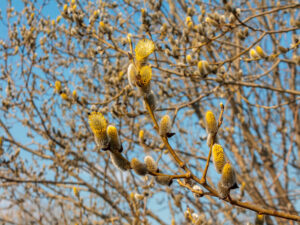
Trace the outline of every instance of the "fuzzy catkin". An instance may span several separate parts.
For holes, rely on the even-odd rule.
[[[145,96],[145,101],[147,101],[149,105],[151,110],[153,111],[155,110],[157,105],[156,100],[156,98],[153,91],[151,89],[150,93]],[[147,109],[145,103],[144,101],[144,104],[146,111]]]
[[[158,184],[163,185],[169,186],[171,185],[173,181],[171,177],[169,176],[157,176],[156,175],[155,180]]]
[[[228,197],[230,189],[224,186],[221,180],[220,182],[219,180],[218,185],[218,192],[220,196],[221,199],[226,199]]]
[[[260,214],[257,214],[255,221],[255,225],[263,225],[264,223],[264,215]]]
[[[109,147],[111,151],[119,151],[120,153],[121,149],[121,143],[119,139],[118,133],[116,127],[115,127],[111,125],[110,124],[107,128],[107,134],[109,141]]]
[[[225,161],[225,157],[224,152],[222,146],[218,144],[214,144],[212,150],[213,161],[217,172],[220,174],[221,174],[224,166],[226,162]]]
[[[132,62],[128,67],[127,73],[128,79],[128,81],[131,87],[134,88],[136,85],[136,81],[137,71],[135,66]]]
[[[145,157],[144,160],[145,163],[148,171],[153,172],[157,172],[158,168],[157,169],[157,164],[152,157],[148,155],[148,156]]]
[[[236,186],[236,177],[234,169],[230,163],[226,163],[223,168],[222,173],[221,179],[223,186],[230,189],[231,188]]]
[[[147,174],[148,172],[146,164],[140,162],[138,159],[134,158],[131,161],[130,166],[131,164],[131,168],[135,171],[135,173],[141,176],[143,176]]]
[[[159,124],[159,135],[163,136],[167,136],[168,132],[169,134],[171,130],[171,120],[169,116],[170,115],[166,115],[162,117]]]
[[[120,152],[110,152],[110,158],[112,162],[113,165],[120,170],[125,171],[131,168],[130,163]]]
[[[206,130],[208,134],[214,134],[216,133],[218,128],[216,120],[214,115],[212,111],[207,111],[206,114],[205,119],[206,117]]]

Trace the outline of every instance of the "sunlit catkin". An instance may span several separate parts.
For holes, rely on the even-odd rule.
[[[265,52],[263,50],[260,46],[256,46],[256,51],[258,55],[262,58],[265,58],[266,56]]]
[[[61,90],[61,86],[62,88],[61,83],[61,82],[57,80],[56,82],[55,80],[55,90],[58,94]]]
[[[76,197],[79,198],[79,192],[76,186],[73,187],[73,192]]]
[[[131,87],[133,88],[137,85],[136,84],[137,71],[135,66],[132,62],[128,67],[127,74],[128,77],[128,81]]]
[[[226,162],[225,161],[225,157],[224,152],[222,146],[218,144],[214,144],[212,150],[213,161],[217,172],[221,174],[222,172],[222,170]]]
[[[141,39],[137,44],[135,50],[135,54],[137,61],[142,61],[146,59],[152,52],[153,54],[153,52],[155,48],[154,42],[150,40],[146,39]]]
[[[156,175],[155,180],[158,184],[163,185],[169,186],[171,185],[173,181],[171,177],[169,176],[157,176]]]
[[[223,168],[222,173],[221,179],[223,186],[227,188],[231,188],[236,186],[236,175],[234,169],[230,163],[226,163]]]
[[[210,73],[210,67],[209,63],[205,60],[202,60],[198,62],[198,68],[201,75],[206,75]]]
[[[116,127],[115,127],[111,125],[110,124],[107,128],[107,134],[109,141],[109,147],[111,151],[117,151],[121,152],[121,143],[119,139],[118,133]]]
[[[153,172],[158,172],[157,164],[152,157],[148,155],[148,156],[145,157],[144,160],[145,163],[148,171]]]
[[[117,152],[110,152],[110,158],[112,162],[113,165],[120,170],[125,171],[131,168],[130,163],[120,152],[116,151]]]
[[[264,215],[260,214],[257,214],[255,221],[255,225],[263,225],[264,223]]]
[[[106,131],[107,127],[107,122],[103,115],[99,112],[91,112],[91,114],[89,116],[89,124],[91,128],[93,133],[94,133],[95,141],[98,147],[103,148],[107,148],[109,142]]]
[[[141,176],[143,176],[147,174],[148,172],[146,165],[146,164],[140,162],[137,158],[133,158],[131,161],[130,166],[131,164],[131,168],[135,171],[135,173]]]
[[[136,84],[140,87],[144,88],[149,85],[152,77],[152,70],[150,66],[147,65],[142,67],[141,68],[138,75],[137,74],[136,80]]]
[[[205,119],[206,117],[206,130],[208,134],[214,134],[216,133],[218,128],[216,120],[214,115],[212,111],[207,111],[206,114]]]
[[[259,59],[260,57],[258,53],[257,53],[255,49],[250,49],[250,53],[248,54],[250,54],[250,58],[255,59]]]
[[[170,115],[166,115],[162,117],[159,124],[159,135],[164,136],[168,136],[168,135],[171,131],[171,120],[169,116]]]

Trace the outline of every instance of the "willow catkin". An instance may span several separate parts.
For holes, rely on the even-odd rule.
[[[228,197],[230,190],[230,189],[224,186],[222,182],[222,180],[218,182],[218,192],[220,196],[221,199],[226,199]]]
[[[108,147],[109,142],[106,131],[107,127],[107,122],[103,115],[99,112],[91,112],[91,113],[89,116],[89,124],[91,128],[95,138],[95,141],[98,147],[105,149]]]
[[[212,111],[207,111],[206,114],[205,118],[206,120],[206,130],[208,134],[214,134],[216,133],[218,128],[216,120],[214,115]]]
[[[159,135],[163,136],[167,136],[168,134],[169,132],[170,134],[171,128],[171,120],[169,116],[170,115],[166,115],[162,117],[159,124]]]
[[[157,176],[156,175],[155,180],[158,184],[163,185],[169,186],[171,185],[173,181],[171,177],[169,176]]]
[[[141,176],[143,176],[147,174],[148,172],[146,164],[140,162],[137,158],[133,158],[131,161],[130,166],[131,164],[131,168],[135,171],[135,173]]]
[[[263,225],[264,223],[264,215],[260,214],[257,214],[255,221],[255,225]]]
[[[136,85],[137,80],[136,79],[138,72],[137,74],[137,70],[134,64],[132,62],[128,67],[127,73],[128,79],[128,81],[131,87],[134,88]]]
[[[151,89],[150,93],[145,96],[145,101],[147,101],[147,103],[148,103],[151,110],[154,111],[156,108],[157,107],[156,98],[153,91]],[[147,109],[144,101],[144,106],[147,111]]]
[[[212,150],[213,161],[217,172],[220,174],[222,173],[222,170],[226,162],[225,161],[225,157],[224,152],[222,146],[218,144],[214,144]]]
[[[233,188],[237,186],[236,181],[236,175],[234,169],[230,163],[226,163],[223,168],[222,172],[221,181],[224,187],[229,188]]]
[[[144,160],[145,163],[148,171],[152,172],[156,172],[158,171],[157,164],[152,157],[148,155],[148,156],[145,157]]]
[[[119,152],[117,151],[115,152],[110,152],[110,158],[112,162],[113,165],[120,170],[125,171],[131,168],[130,162]]]
[[[111,125],[110,124],[107,128],[107,134],[109,141],[109,147],[111,151],[117,151],[121,152],[122,151],[121,144],[116,127],[115,127]]]

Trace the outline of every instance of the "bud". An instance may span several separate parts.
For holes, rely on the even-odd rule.
[[[77,187],[74,186],[73,188],[73,192],[76,197],[79,198],[79,192],[77,188]]]
[[[236,181],[236,177],[235,172],[231,164],[230,163],[226,163],[223,168],[222,173],[221,181],[223,186],[229,189],[237,186]]]
[[[111,151],[117,151],[121,152],[121,143],[119,139],[118,133],[116,127],[115,127],[111,125],[110,124],[107,128],[107,134],[109,141],[109,147]]]
[[[129,66],[127,71],[128,81],[131,87],[134,88],[135,85],[136,87],[136,83],[137,71],[135,66],[132,62]]]
[[[144,160],[145,163],[148,171],[153,172],[158,172],[157,164],[152,157],[148,155],[148,156],[145,157]]]
[[[169,132],[170,134],[171,128],[171,121],[169,115],[166,115],[162,117],[159,124],[159,135],[164,136],[168,136]]]
[[[191,64],[192,63],[192,59],[191,55],[187,55],[186,58],[187,63]]]
[[[154,42],[150,40],[146,39],[141,39],[137,44],[135,50],[135,54],[137,61],[142,61],[148,57],[154,51],[155,47]]]
[[[203,196],[203,195],[198,192],[204,193],[203,192],[202,188],[198,185],[195,185],[191,188],[195,191],[199,193],[193,193],[195,198],[199,198]]]
[[[212,149],[213,161],[217,172],[220,174],[222,173],[222,170],[226,162],[225,161],[225,157],[224,152],[222,146],[218,144],[214,144]]]
[[[153,109],[153,112],[156,108],[156,98],[153,91],[151,90],[149,94],[146,95],[145,99],[148,103],[152,111]]]
[[[250,58],[255,59],[259,59],[260,57],[256,51],[256,50],[252,48],[250,51]]]
[[[143,200],[144,199],[144,195],[138,194],[139,193],[135,193],[134,196],[135,199],[138,200]]]
[[[110,158],[112,162],[113,165],[117,168],[122,171],[125,171],[131,168],[130,163],[120,152],[114,151],[116,152],[109,152],[110,154]]]
[[[58,94],[61,90],[61,82],[57,80],[56,82],[55,80],[55,89],[57,93],[58,91]]]
[[[135,173],[141,176],[143,176],[147,174],[148,172],[147,168],[145,164],[140,162],[137,158],[133,158],[131,161],[130,166],[131,164],[131,168],[135,171]]]
[[[266,56],[265,52],[263,50],[260,46],[256,46],[256,51],[258,55],[262,58],[265,58]]]
[[[216,120],[214,115],[212,111],[207,111],[206,114],[206,130],[208,134],[215,134],[217,132],[218,128]]]
[[[73,99],[77,99],[77,91],[75,89],[72,93]]]
[[[222,184],[222,181],[219,181],[218,184],[218,192],[220,196],[221,199],[226,199],[228,197],[230,189],[226,187]]]
[[[156,175],[155,180],[158,184],[163,185],[169,186],[171,185],[173,181],[171,177],[169,176],[157,176]]]
[[[210,73],[210,67],[209,63],[205,60],[202,60],[198,62],[198,68],[200,72],[201,75],[206,75]]]
[[[264,215],[260,214],[257,214],[255,221],[255,225],[263,225],[264,223]]]

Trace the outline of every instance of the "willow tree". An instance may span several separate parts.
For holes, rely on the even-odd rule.
[[[300,221],[299,211],[300,127],[299,101],[300,97],[299,76],[299,4],[295,1],[276,2],[272,1],[155,1],[101,1],[75,0],[13,1],[1,2],[1,70],[0,81],[1,205],[0,220],[8,224],[179,224],[295,224]]]

